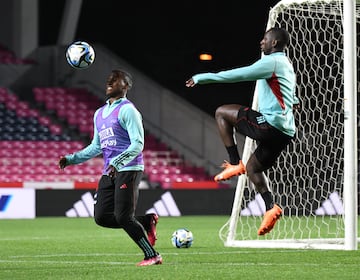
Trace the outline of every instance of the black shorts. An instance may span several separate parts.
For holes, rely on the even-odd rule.
[[[257,147],[254,153],[259,162],[263,165],[268,168],[272,166],[277,159],[281,153],[291,141],[294,138],[285,134],[268,123],[265,120],[264,116],[260,113],[249,108],[250,107],[241,106],[238,113],[238,117],[237,122],[235,128],[237,132],[254,140],[257,142]]]

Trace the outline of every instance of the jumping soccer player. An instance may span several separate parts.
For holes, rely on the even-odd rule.
[[[280,154],[293,139],[296,129],[293,112],[293,108],[298,108],[299,102],[295,94],[296,79],[293,67],[284,51],[289,41],[289,34],[284,28],[272,28],[266,32],[260,43],[260,47],[264,56],[252,65],[215,73],[204,73],[195,75],[185,82],[187,87],[193,87],[197,84],[222,83],[232,83],[244,81],[257,81],[258,103],[258,112],[246,106],[236,104],[224,105],[217,108],[215,116],[221,138],[229,155],[229,162],[225,161],[223,165],[224,170],[213,178],[218,181],[227,180],[235,176],[247,173],[249,178],[263,198],[266,208],[266,212],[258,231],[258,235],[264,235],[272,230],[276,222],[283,212],[279,205],[274,204],[273,196],[267,179],[264,172],[273,166]],[[245,166],[239,155],[238,149],[234,139],[234,128],[240,133],[257,141],[257,148],[249,158]]]

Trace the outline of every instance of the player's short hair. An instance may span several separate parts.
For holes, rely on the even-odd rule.
[[[268,30],[267,33],[272,33],[274,37],[277,41],[279,49],[280,48],[284,48],[289,44],[290,40],[290,36],[288,32],[288,31],[283,28],[279,27],[273,27]]]
[[[129,91],[132,88],[133,84],[133,82],[131,74],[124,70],[120,69],[114,69],[116,70],[112,70],[112,74],[113,73],[119,76],[122,76],[126,83],[127,83],[128,89]]]

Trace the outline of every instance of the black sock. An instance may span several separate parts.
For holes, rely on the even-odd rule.
[[[265,203],[266,208],[266,212],[267,211],[271,209],[274,207],[274,204],[271,192],[267,191],[261,194],[261,195]]]
[[[145,234],[144,229],[138,221],[134,219],[133,221],[129,221],[126,225],[123,226],[124,229],[130,237],[140,248],[144,253],[145,257],[145,259],[151,258],[157,255],[157,253],[151,245],[148,240]]]
[[[235,165],[239,164],[240,158],[237,147],[237,145],[232,145],[234,146],[226,147],[226,151],[227,150],[229,156],[230,164]]]
[[[141,249],[144,253],[145,257],[144,259],[147,259],[155,257],[158,254],[150,244],[146,237],[142,237],[139,241],[136,242],[137,244]]]

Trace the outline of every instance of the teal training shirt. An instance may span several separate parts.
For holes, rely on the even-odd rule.
[[[137,170],[144,171],[144,165],[142,164],[129,166],[125,166],[134,159],[137,155],[143,151],[144,145],[144,130],[142,121],[142,117],[139,111],[130,103],[122,106],[119,111],[118,118],[119,123],[128,133],[131,144],[127,148],[127,149],[115,157],[111,159],[110,164],[114,166],[118,171]],[[78,164],[84,162],[89,159],[102,154],[99,135],[96,126],[96,118],[100,108],[94,113],[94,133],[92,141],[87,147],[73,154],[67,155],[65,156],[69,165]],[[109,101],[106,102],[107,104],[102,112],[104,117],[108,116],[117,106],[119,104],[128,99],[122,98],[115,101],[110,105]]]
[[[244,81],[257,81],[258,106],[258,110],[264,117],[269,124],[286,134],[293,137],[296,130],[293,112],[293,105],[300,103],[295,94],[296,83],[296,79],[293,67],[289,60],[284,52],[276,52],[268,55],[265,55],[260,59],[251,65],[215,73],[205,73],[194,75],[192,78],[196,84],[223,83],[234,83]]]

